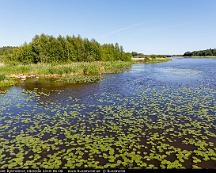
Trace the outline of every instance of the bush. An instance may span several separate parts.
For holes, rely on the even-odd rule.
[[[83,71],[84,75],[96,75],[100,74],[99,68],[100,67],[94,64],[90,64],[88,65],[84,65],[83,67]]]
[[[0,73],[0,81],[6,80],[4,79],[6,78],[5,75],[1,75]]]

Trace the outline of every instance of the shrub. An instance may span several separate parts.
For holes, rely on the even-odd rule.
[[[6,78],[5,75],[0,74],[0,81],[6,80],[4,79]]]

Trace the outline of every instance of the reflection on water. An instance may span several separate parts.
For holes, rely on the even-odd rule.
[[[105,75],[102,81],[93,84],[75,85],[57,83],[51,80],[29,80],[19,86],[10,88],[5,94],[0,94],[0,145],[4,148],[0,150],[0,168],[73,168],[194,168],[198,167],[205,168],[216,168],[215,160],[216,156],[216,138],[215,131],[216,119],[215,115],[216,109],[216,59],[175,59],[169,62],[156,64],[134,64],[130,71],[118,74]]]

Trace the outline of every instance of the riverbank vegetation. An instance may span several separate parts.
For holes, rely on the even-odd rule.
[[[170,61],[171,59],[165,56],[161,55],[145,55],[141,53],[133,52],[132,53],[132,58],[133,62],[138,63],[157,63]]]
[[[129,67],[133,63],[156,63],[169,61],[170,59],[164,56],[156,55],[150,55],[150,56],[135,52],[129,53],[124,51],[122,46],[117,43],[115,44],[101,44],[95,40],[84,39],[79,36],[67,36],[65,37],[61,36],[55,37],[43,34],[41,35],[36,35],[30,43],[26,43],[19,47],[13,47],[9,46],[0,48],[0,76],[1,74],[0,83],[0,87],[4,87],[14,85],[18,82],[31,78],[53,78],[57,81],[66,81],[70,83],[84,83],[97,81],[101,78],[101,74],[112,73],[117,73],[122,71]]]
[[[202,56],[207,57],[216,57],[216,49],[207,49],[205,50],[196,51],[190,52],[185,52],[183,56],[198,57],[202,57],[200,56],[204,57]]]
[[[30,43],[26,43],[19,47],[4,47],[0,49],[0,54],[1,64],[0,73],[3,77],[0,81],[0,87],[9,86],[13,85],[18,81],[14,79],[20,79],[24,80],[28,78],[36,77],[51,78],[61,78],[61,80],[67,79],[67,81],[76,82],[85,82],[98,80],[101,74],[108,73],[116,73],[130,66],[131,62],[131,54],[124,51],[122,46],[117,43],[115,44],[101,44],[94,40],[84,39],[79,36],[67,36],[65,37],[61,36],[55,37],[43,34],[41,35],[36,35]]]
[[[14,65],[5,65],[1,66],[0,71],[1,76],[0,77],[0,87],[4,87],[13,85],[17,83],[18,82],[25,80],[29,78],[53,78],[57,81],[61,80],[62,81],[73,83],[86,83],[90,81],[93,82],[98,80],[101,78],[101,74],[113,73],[117,73],[122,71],[130,67],[131,63],[130,61],[107,61],[103,62],[97,61],[99,62],[75,62],[67,64],[68,63],[58,64],[52,64],[44,63],[32,64],[28,64],[22,65],[24,64]]]
[[[17,47],[8,46],[4,46],[6,47],[0,47],[0,68],[2,66],[4,58],[5,57],[11,54],[12,54],[13,50]]]

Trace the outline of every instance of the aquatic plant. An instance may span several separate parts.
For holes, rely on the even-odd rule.
[[[143,74],[138,74],[134,80],[134,73],[130,80],[118,78],[118,86],[113,78],[104,78],[103,82],[89,85],[92,90],[86,90],[87,85],[80,87],[49,89],[41,88],[37,84],[34,89],[14,87],[9,90],[4,94],[0,94],[0,120],[1,124],[0,129],[0,169],[13,168],[46,168],[50,169],[69,168],[73,169],[78,168],[93,168],[97,169],[126,168],[170,169],[177,168],[215,168],[214,163],[216,159],[215,135],[216,89],[207,82],[196,85],[169,83],[143,79]],[[129,72],[121,75],[131,74]],[[55,81],[51,84],[55,85]],[[104,86],[109,85],[109,88]],[[78,93],[80,89],[82,92]]]

